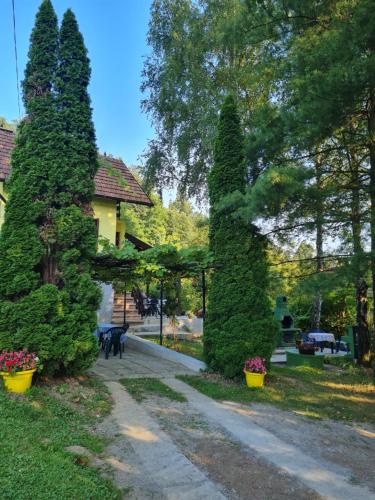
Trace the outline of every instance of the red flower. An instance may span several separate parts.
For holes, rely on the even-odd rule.
[[[5,371],[9,373],[33,369],[37,367],[37,358],[35,353],[29,353],[25,350],[17,352],[17,351],[12,352],[2,351],[0,354],[0,372]]]

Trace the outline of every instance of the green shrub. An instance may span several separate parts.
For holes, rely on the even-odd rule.
[[[92,333],[95,325],[86,321],[82,321],[74,307],[72,307],[67,294],[58,290],[57,286],[46,284],[15,302],[3,301],[0,306],[0,343],[1,349],[12,350],[19,350],[26,347],[30,352],[36,352],[41,359],[45,368],[45,373],[52,374],[63,371],[73,373],[89,367],[95,359],[97,352],[97,343]]]

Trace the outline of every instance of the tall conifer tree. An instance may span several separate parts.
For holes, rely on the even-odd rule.
[[[58,114],[65,148],[63,160],[56,184],[63,183],[57,188],[56,196],[60,196],[61,205],[56,212],[56,235],[58,266],[60,274],[60,282],[67,298],[65,306],[68,331],[72,332],[72,343],[75,347],[74,360],[70,365],[79,369],[90,365],[95,355],[94,341],[92,333],[96,324],[96,311],[99,305],[100,293],[98,286],[91,280],[90,263],[96,252],[97,237],[91,205],[94,192],[94,176],[98,167],[96,142],[88,89],[91,71],[86,48],[75,17],[72,11],[68,10],[65,14],[61,25],[59,41],[59,64],[56,81]]]
[[[82,38],[75,22],[72,36],[67,34],[65,18],[61,32],[61,49],[60,53],[57,20],[50,0],[43,0],[37,16],[31,39],[28,62],[23,83],[23,96],[27,115],[20,125],[12,160],[12,173],[8,188],[9,195],[0,241],[0,349],[28,349],[38,353],[48,373],[79,371],[89,366],[94,360],[97,347],[92,334],[96,320],[95,314],[100,294],[90,275],[90,260],[96,249],[96,234],[89,203],[94,191],[93,179],[96,169],[96,155],[95,138],[87,89],[90,70]],[[70,69],[75,63],[75,71]]]
[[[25,72],[25,78],[22,84],[24,104],[27,116],[20,124],[12,157],[12,175],[7,187],[9,198],[6,208],[5,222],[2,228],[0,246],[0,295],[2,299],[16,300],[36,289],[40,284],[41,260],[45,254],[40,235],[40,228],[45,222],[47,210],[48,173],[53,163],[51,156],[55,140],[56,126],[55,101],[53,91],[53,86],[57,63],[58,28],[56,16],[49,0],[45,0],[42,4],[36,18],[35,26],[31,35],[29,57]]]
[[[31,35],[29,57],[22,86],[24,104],[27,116],[19,126],[11,162],[12,167],[11,178],[7,185],[8,197],[5,213],[5,220],[1,230],[0,245],[0,349],[18,349],[27,348],[38,353],[43,360],[48,362],[57,357],[55,346],[58,334],[57,330],[60,320],[61,302],[57,288],[50,284],[43,284],[43,269],[47,251],[43,241],[49,232],[47,228],[49,185],[49,172],[54,164],[54,145],[58,127],[56,117],[53,87],[57,64],[58,28],[57,19],[50,1],[44,0],[37,14],[34,28]]]
[[[88,87],[91,73],[89,60],[83,38],[74,14],[69,8],[64,15],[60,31],[59,60],[57,83],[59,114],[64,130],[66,143],[70,156],[65,163],[67,188],[73,202],[82,206],[91,201],[94,191],[94,183],[93,179],[98,167],[96,142],[94,126],[92,120],[92,113]]]
[[[218,208],[220,201],[227,195],[236,191],[244,192],[246,187],[246,169],[243,153],[243,139],[234,98],[228,95],[221,110],[214,156],[214,165],[209,177],[209,193],[211,209],[210,220],[210,245],[217,268],[214,273],[209,292],[208,311],[204,331],[204,344],[206,360],[211,367],[222,372],[225,376],[232,377],[240,375],[246,358],[257,356],[262,356],[269,360],[276,341],[277,327],[273,321],[270,303],[265,290],[268,283],[265,250],[265,242],[254,226],[249,226],[240,220],[233,218],[231,213]]]

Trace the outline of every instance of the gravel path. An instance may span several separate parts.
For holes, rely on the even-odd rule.
[[[103,422],[99,431],[110,437],[107,462],[111,465],[116,483],[127,490],[126,498],[137,499],[232,499],[276,500],[290,498],[294,500],[341,499],[375,499],[375,478],[373,467],[375,460],[375,430],[371,428],[355,427],[330,421],[318,422],[266,405],[245,406],[233,403],[218,403],[173,377],[187,370],[178,365],[130,351],[123,360],[99,360],[93,371],[105,380],[115,400],[114,412]],[[150,376],[150,370],[151,374],[187,397],[188,403],[179,403],[155,396],[148,398],[140,404],[135,402],[117,381],[123,377],[139,377]]]
[[[284,441],[300,449],[303,453],[307,454],[321,462],[329,463],[330,469],[343,476],[353,484],[367,486],[374,495],[375,493],[375,428],[367,424],[352,424],[329,420],[316,420],[278,409],[271,405],[261,404],[253,404],[247,407],[233,403],[232,406],[247,414],[253,422],[271,432]]]
[[[189,404],[183,403],[177,404],[162,397],[151,397],[142,403],[149,413],[156,418],[164,431],[168,433],[186,457],[203,470],[211,480],[224,486],[227,498],[234,499],[278,500],[292,498],[296,500],[318,500],[320,496],[297,480],[282,470],[261,459],[256,452],[243,446],[226,432],[221,425],[205,419],[200,412],[194,410]]]
[[[264,459],[293,476],[300,479],[307,486],[315,491],[323,497],[341,500],[348,499],[366,500],[375,499],[375,495],[366,487],[358,486],[350,483],[350,471],[346,470],[341,474],[337,473],[334,467],[327,461],[318,460],[286,441],[280,439],[275,434],[256,424],[251,418],[251,410],[243,406],[217,402],[201,394],[191,387],[176,379],[167,379],[163,381],[173,389],[185,395],[192,407],[203,415],[209,420],[219,424],[235,439],[243,445],[255,451]],[[303,436],[303,428],[300,435]]]

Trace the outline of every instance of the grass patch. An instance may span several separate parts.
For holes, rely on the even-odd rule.
[[[104,451],[105,441],[100,437],[89,430],[105,412],[93,410],[96,401],[90,399],[94,391],[85,389],[84,384],[94,384],[96,396],[100,401],[106,401],[109,406],[109,395],[90,379],[85,378],[81,380],[73,379],[33,387],[26,395],[17,395],[6,393],[1,387],[0,392],[0,440],[1,444],[0,465],[0,484],[1,498],[16,500],[26,499],[65,498],[121,499],[122,495],[109,480],[102,477],[98,471],[84,462],[77,461],[76,457],[64,449],[68,446],[77,445],[85,447],[93,453]]]
[[[358,372],[358,368],[355,363],[354,360],[345,356],[335,357],[328,356],[324,356],[324,363],[327,365],[331,365],[342,369],[351,371],[352,373],[356,373]]]
[[[177,339],[176,341],[168,337],[163,337],[163,346],[168,348],[195,358],[199,360],[204,361],[203,350],[203,343],[201,338],[191,339],[192,340],[182,339]],[[149,340],[155,343],[159,344],[159,337],[154,336],[152,337],[145,337]]]
[[[127,390],[136,401],[140,402],[145,399],[149,395],[155,395],[167,398],[173,401],[181,402],[185,402],[187,401],[184,395],[175,391],[158,379],[156,378],[138,378],[134,379],[126,378],[119,381]]]
[[[273,366],[271,372],[267,377],[267,383],[264,389],[249,389],[244,382],[227,381],[218,375],[204,374],[197,376],[177,376],[177,378],[189,384],[211,398],[222,401],[226,400],[246,404],[255,402],[264,403],[270,403],[282,409],[291,411],[308,417],[321,419],[326,418],[335,420],[365,422],[375,425],[375,387],[370,375],[364,372],[348,370],[334,370],[328,371],[305,367],[298,367],[292,368]]]
[[[65,378],[63,382],[56,384],[55,380],[48,384],[48,379],[45,383],[49,388],[51,394],[59,400],[63,400],[79,412],[85,415],[86,418],[94,419],[101,418],[109,413],[112,406],[112,402],[109,390],[105,384],[99,379],[92,377],[83,376],[74,378]]]

